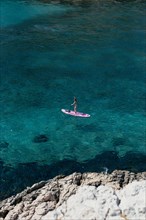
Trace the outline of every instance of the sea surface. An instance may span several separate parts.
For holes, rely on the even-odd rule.
[[[136,172],[146,171],[146,68],[146,1],[93,1],[74,5],[68,4],[48,3],[44,1],[12,0],[1,0],[0,7],[1,24],[0,37],[0,117],[0,199],[3,199],[41,180],[46,180],[60,174],[69,174],[73,172],[110,172],[116,169],[124,169]],[[76,96],[78,101],[78,111],[90,114],[91,118],[82,118],[66,115],[61,112],[61,108],[72,109],[73,97]]]

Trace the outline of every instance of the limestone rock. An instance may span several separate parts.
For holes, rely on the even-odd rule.
[[[50,219],[54,220],[81,219],[100,219],[113,220],[133,219],[144,219],[146,212],[145,200],[146,184],[146,172],[140,173],[132,173],[128,171],[116,170],[110,174],[96,173],[74,173],[68,176],[58,176],[51,180],[38,182],[15,196],[13,196],[0,202],[0,220],[43,220]]]

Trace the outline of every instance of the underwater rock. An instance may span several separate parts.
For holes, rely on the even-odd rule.
[[[98,130],[97,126],[93,124],[84,125],[80,124],[82,125],[76,125],[76,128],[79,130],[86,132],[96,132]]]
[[[94,142],[96,143],[100,143],[104,142],[104,141],[106,138],[107,137],[103,134],[100,133],[95,137]]]
[[[40,143],[47,142],[48,141],[48,137],[44,134],[40,134],[42,135],[38,135],[34,137],[33,142],[36,143]]]
[[[115,147],[119,146],[124,145],[126,144],[126,140],[125,139],[121,137],[116,137],[118,138],[113,138],[112,143],[114,147]]]
[[[4,141],[2,142],[0,142],[0,149],[5,148],[7,148],[9,145],[10,144]]]

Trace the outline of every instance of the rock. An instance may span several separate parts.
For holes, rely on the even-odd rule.
[[[119,206],[120,208],[127,217],[128,218],[139,219],[143,219],[146,214],[146,205],[144,201],[145,201],[146,185],[146,181],[141,181],[139,182],[135,181],[130,184],[129,184],[122,189],[118,192],[118,197],[119,195],[120,201],[121,201]]]
[[[2,142],[0,142],[0,149],[3,149],[8,147],[9,145],[10,144],[4,141]]]
[[[50,192],[47,193],[43,196],[42,201],[46,202],[51,201],[55,201],[56,200],[55,195]]]
[[[89,220],[93,219],[122,220],[125,216],[125,219],[144,219],[146,212],[145,203],[145,199],[146,181],[131,183],[127,185],[127,188],[125,187],[119,191],[112,188],[108,186],[102,186],[97,187],[91,186],[80,186],[77,190],[75,195],[71,195],[66,202],[65,202],[60,206],[52,211],[43,216],[41,220],[52,219],[52,220],[63,219],[61,220],[70,219],[80,219],[84,220],[89,219]],[[125,192],[127,195],[125,198]],[[130,188],[130,193],[129,191]],[[123,197],[123,202],[122,200]]]
[[[27,189],[27,193],[31,193],[31,192],[43,187],[46,183],[46,181],[42,181],[40,182],[35,184],[31,187]]]
[[[41,203],[36,207],[35,212],[36,213],[39,215],[43,215],[47,213],[48,209],[47,203],[46,202],[42,202],[44,203]]]
[[[5,220],[17,220],[18,218],[18,214],[13,212],[14,211],[10,211],[5,218]]]
[[[133,219],[139,219],[138,216],[142,219],[146,214],[145,200],[146,182],[146,172],[136,174],[128,171],[116,170],[110,174],[98,173],[74,173],[68,176],[58,176],[51,180],[38,182],[15,196],[13,196],[0,202],[0,218],[3,220],[43,220],[50,219],[54,220],[61,219],[59,220],[72,219],[100,219],[113,220]]]
[[[34,143],[40,143],[47,142],[48,141],[48,137],[44,134],[40,134],[40,135],[35,136],[33,140]]]
[[[21,219],[25,218],[23,219],[27,219],[26,218],[29,214],[30,213],[26,210],[23,214],[22,212]]]
[[[5,217],[8,213],[9,211],[6,209],[2,210],[0,212],[0,218],[5,218]]]
[[[125,138],[121,137],[115,137],[117,138],[113,138],[112,143],[114,148],[115,147],[122,146],[126,144],[126,142]]]

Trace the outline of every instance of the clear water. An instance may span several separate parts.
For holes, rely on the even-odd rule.
[[[4,198],[39,180],[51,178],[59,173],[68,174],[75,171],[103,171],[105,166],[111,171],[115,169],[128,169],[136,172],[146,170],[146,157],[145,134],[146,117],[145,110],[146,87],[145,83],[146,61],[145,51],[146,47],[146,32],[145,1],[122,2],[108,1],[100,1],[96,3],[88,3],[76,6],[55,4],[47,4],[36,1],[1,0],[1,66],[1,95],[0,154],[0,172],[1,176],[0,185],[1,190],[0,198]],[[79,118],[66,115],[61,112],[61,108],[70,108],[75,95],[78,100],[78,111],[91,114],[91,118]],[[46,141],[37,143],[33,140],[40,135],[45,135]]]

